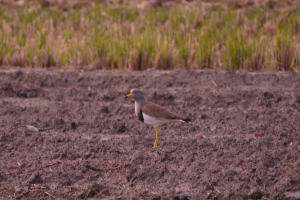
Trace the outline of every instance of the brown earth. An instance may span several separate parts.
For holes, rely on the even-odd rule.
[[[0,75],[0,123],[5,124],[0,130],[0,199],[160,199],[169,196],[175,199],[291,199],[300,189],[300,75],[295,72],[260,73],[202,71],[155,71],[128,73],[108,72],[38,70],[1,70]],[[193,124],[173,124],[159,127],[160,135],[158,148],[154,149],[155,129],[139,122],[134,114],[134,104],[132,100],[124,100],[125,95],[134,87],[140,87],[148,100],[154,101],[170,110],[191,118]],[[25,124],[40,127],[54,126],[54,130],[36,133],[19,126]],[[264,133],[256,137],[255,133]]]

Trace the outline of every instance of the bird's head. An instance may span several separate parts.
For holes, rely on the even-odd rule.
[[[125,99],[130,98],[132,98],[136,101],[143,101],[144,99],[143,93],[141,92],[142,91],[136,88],[133,89],[129,92],[131,93],[126,96],[125,95]]]

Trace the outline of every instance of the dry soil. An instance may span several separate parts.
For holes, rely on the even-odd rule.
[[[154,71],[129,73],[92,71],[22,70],[0,70],[0,123],[6,125],[0,128],[0,199],[160,199],[169,196],[175,199],[292,199],[300,189],[300,75],[294,72],[260,73],[204,71]],[[192,124],[171,124],[159,127],[160,135],[158,148],[154,149],[155,129],[139,122],[134,113],[134,103],[132,99],[124,100],[125,95],[134,87],[140,88],[147,99],[173,111],[192,119]],[[37,127],[55,127],[52,131],[32,132],[19,125],[31,125]]]

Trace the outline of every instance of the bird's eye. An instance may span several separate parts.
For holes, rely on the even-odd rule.
[[[137,94],[137,92],[134,92],[134,94]]]

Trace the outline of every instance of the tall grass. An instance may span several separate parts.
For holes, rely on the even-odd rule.
[[[242,9],[218,7],[204,8],[199,4],[192,4],[195,6],[175,6],[168,8],[163,7],[153,8],[141,8],[137,6],[120,5],[115,7],[103,4],[97,4],[83,8],[78,8],[65,10],[57,6],[48,7],[36,6],[31,2],[19,8],[0,8],[0,65],[10,65],[24,67],[40,67],[44,68],[51,67],[63,68],[72,67],[101,69],[144,70],[151,68],[164,70],[169,69],[202,69],[206,68],[236,70],[240,69],[253,70],[284,70],[299,69],[300,60],[299,53],[300,9],[284,9],[280,12],[268,7],[246,7]]]

